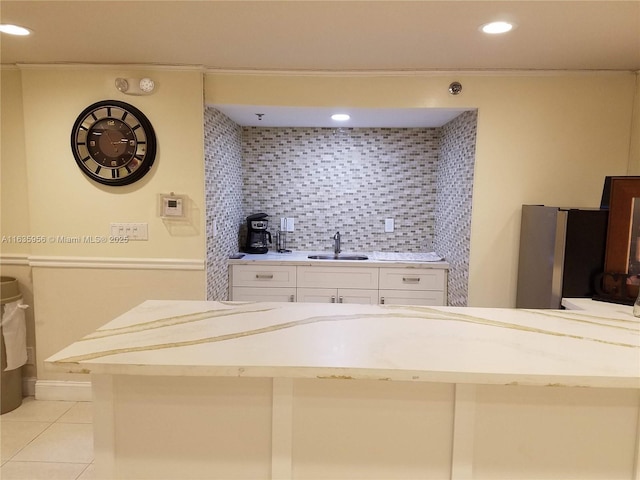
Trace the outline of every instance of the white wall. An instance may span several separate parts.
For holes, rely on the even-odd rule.
[[[629,74],[609,75],[478,79],[478,140],[476,152],[476,167],[472,222],[469,304],[479,306],[515,306],[521,205],[529,203],[578,207],[599,207],[605,175],[625,175],[627,170],[634,78]]]
[[[1,181],[0,198],[2,209],[0,219],[0,231],[3,235],[20,232],[27,233],[29,229],[28,187],[26,177],[25,139],[24,128],[21,75],[19,70],[15,68],[1,68],[0,73],[0,117],[1,121],[0,144],[0,165]],[[23,254],[29,251],[29,244],[5,241],[0,244],[2,254]]]
[[[424,108],[435,107],[478,108],[475,183],[473,197],[469,290],[469,306],[514,307],[515,303],[521,205],[527,203],[583,207],[599,207],[604,177],[608,175],[625,175],[628,169],[632,111],[636,77],[631,72],[580,74],[571,73],[527,74],[476,74],[332,75],[242,74],[211,72],[205,76],[205,99],[206,103],[299,106],[330,106],[382,108]],[[462,82],[464,92],[458,96],[448,95],[448,84],[454,80]]]
[[[108,235],[110,222],[149,222],[149,241],[101,245],[87,243],[72,245],[56,242],[34,244],[30,252],[35,255],[68,255],[72,256],[202,258],[204,250],[203,132],[202,77],[199,71],[133,70],[99,68],[35,67],[22,70],[27,168],[31,225],[31,234],[49,236]],[[105,99],[113,99],[128,102],[142,110],[152,123],[158,140],[158,151],[154,165],[147,175],[134,184],[120,187],[103,186],[88,179],[80,170],[71,156],[70,145],[71,126],[82,110],[90,104]],[[191,224],[177,235],[159,218],[157,194],[173,192],[190,196],[192,210]],[[157,82],[157,92],[149,96],[128,96],[116,90],[113,79],[119,77],[150,76]]]
[[[15,68],[1,68],[0,73],[0,206],[0,237],[18,232],[29,233],[29,223],[28,188],[26,174],[25,144],[21,76],[20,71]],[[0,274],[18,279],[24,303],[33,307],[26,310],[27,336],[27,345],[35,348],[35,327],[31,273],[26,257],[29,252],[29,244],[9,241],[5,238],[0,244]],[[28,366],[23,369],[23,377],[32,378],[36,376],[35,366]]]
[[[48,356],[146,299],[205,299],[204,253],[205,249],[202,74],[199,70],[87,66],[29,66],[16,70],[2,70],[3,102],[2,137],[12,139],[2,150],[2,234],[9,236],[31,235],[46,238],[40,243],[2,246],[3,271],[19,271],[22,287],[33,291],[38,378],[78,380],[77,376],[48,372],[42,363]],[[107,187],[91,181],[80,172],[71,153],[70,138],[72,125],[82,110],[90,104],[105,99],[126,101],[141,109],[153,124],[158,140],[158,152],[152,170],[140,181],[124,187]],[[56,239],[61,236],[108,236],[111,222],[148,222],[149,240],[124,244],[64,243]],[[185,222],[167,223],[159,217],[158,194],[171,192],[188,195],[190,214]],[[123,95],[115,89],[114,79],[120,77],[152,77],[158,87],[153,95],[141,97]],[[29,275],[6,265],[11,262],[21,262],[31,266]],[[10,111],[4,109],[4,98],[11,98]],[[10,212],[15,204],[20,212]]]

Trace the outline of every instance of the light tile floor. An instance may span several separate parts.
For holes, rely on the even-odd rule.
[[[16,409],[0,416],[0,438],[1,442],[0,455],[0,479],[7,480],[91,480],[93,476],[93,456],[92,411],[90,402],[42,401],[29,397],[24,399],[22,405]]]

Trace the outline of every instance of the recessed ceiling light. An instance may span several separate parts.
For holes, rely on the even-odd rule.
[[[8,24],[0,24],[0,32],[15,35],[23,36],[30,35],[31,31],[28,29],[20,26]]]
[[[333,114],[331,117],[332,120],[337,121],[346,121],[350,119],[350,115],[346,114]]]
[[[481,27],[481,29],[484,33],[491,34],[500,34],[505,33],[511,31],[514,27],[514,25],[510,23],[502,21],[498,21],[494,22],[488,23]]]

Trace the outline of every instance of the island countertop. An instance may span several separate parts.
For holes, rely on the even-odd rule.
[[[47,367],[68,372],[136,375],[221,376],[364,379],[487,384],[555,385],[623,388],[640,388],[640,321],[632,315],[631,307],[612,304],[605,311],[533,310],[486,308],[288,303],[252,303],[150,300],[143,303],[47,359]]]

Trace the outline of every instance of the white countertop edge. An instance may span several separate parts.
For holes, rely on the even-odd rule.
[[[608,388],[621,388],[640,389],[640,379],[636,377],[572,376],[565,375],[502,373],[417,371],[390,369],[371,369],[343,367],[251,366],[224,366],[158,365],[102,364],[93,365],[89,362],[81,363],[59,363],[45,361],[45,370],[69,373],[144,376],[232,377],[259,378],[325,379],[336,380],[362,380],[472,384],[559,387]]]
[[[435,269],[449,269],[449,263],[445,261],[437,261],[433,262],[421,261],[393,260],[376,260],[372,259],[360,260],[308,259],[308,255],[331,255],[331,252],[323,251],[297,251],[290,253],[285,253],[269,252],[265,254],[245,254],[241,252],[245,257],[238,259],[228,258],[229,265],[249,265],[258,263],[262,265],[274,265],[278,266],[285,265],[308,266],[329,265],[334,266],[339,265],[352,267],[357,266],[369,267],[412,268]],[[366,252],[345,252],[341,255],[372,255]]]

